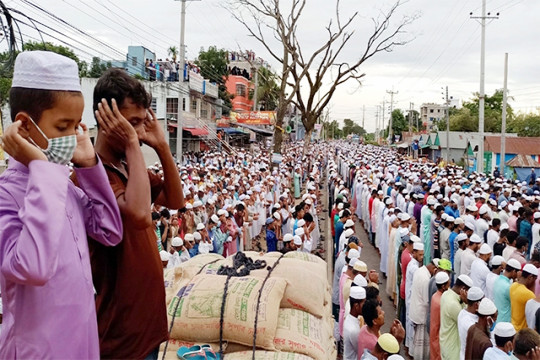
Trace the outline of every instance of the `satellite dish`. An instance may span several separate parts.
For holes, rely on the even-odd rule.
[[[289,134],[290,134],[292,130],[291,126],[287,126],[285,130],[286,133]]]

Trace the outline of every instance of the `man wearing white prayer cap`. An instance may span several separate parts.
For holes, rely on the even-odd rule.
[[[458,326],[458,317],[463,308],[463,303],[467,303],[467,297],[468,291],[473,285],[472,280],[466,275],[459,275],[452,289],[443,293],[441,297],[440,311],[441,315],[441,322],[439,336],[441,355],[442,359],[459,359],[460,353],[460,345]]]
[[[414,327],[413,323],[410,317],[411,303],[412,292],[412,288],[414,277],[415,272],[419,269],[423,261],[424,251],[424,246],[422,242],[414,242],[413,247],[412,258],[407,266],[406,273],[405,296],[406,318],[406,337],[405,346],[412,350],[413,349]]]
[[[509,354],[513,349],[513,342],[516,332],[516,331],[512,324],[508,322],[497,322],[493,331],[495,344],[489,348],[485,351],[483,359],[496,360],[505,360],[509,359]]]
[[[473,281],[474,285],[482,289],[483,292],[486,293],[486,283],[487,277],[490,272],[488,267],[488,263],[492,255],[492,248],[487,244],[485,243],[480,246],[480,248],[477,253],[478,257],[473,261],[471,265],[470,276]]]
[[[472,325],[469,329],[466,337],[465,356],[466,359],[480,359],[484,358],[484,354],[487,349],[492,347],[492,344],[490,336],[490,330],[497,320],[497,309],[494,303],[489,298],[483,298],[480,302],[478,308],[478,320],[476,324]]]
[[[473,261],[477,259],[476,254],[480,248],[482,243],[482,239],[476,234],[472,234],[469,239],[469,245],[464,251],[461,258],[461,268],[460,270],[461,274],[470,275],[471,268]]]
[[[178,266],[182,263],[190,259],[189,251],[184,247],[184,241],[179,237],[174,237],[171,242],[171,249],[170,251],[172,255],[169,261],[168,268],[173,268]]]
[[[170,255],[167,251],[163,250],[159,252],[161,262],[162,262],[163,269],[166,269],[169,261]]]
[[[440,324],[440,300],[443,293],[449,289],[450,283],[450,277],[446,271],[439,271],[435,276],[435,281],[437,290],[431,299],[430,304],[429,328],[430,346],[430,357],[436,359],[440,359],[440,344],[439,340]]]
[[[496,255],[489,261],[490,271],[486,278],[486,285],[485,296],[493,301],[493,290],[495,282],[498,278],[502,272],[506,264],[503,257],[500,255]]]
[[[467,335],[469,328],[473,325],[478,321],[478,316],[477,314],[480,302],[484,297],[483,291],[478,287],[473,286],[468,290],[467,295],[467,307],[460,312],[458,318],[458,329],[460,341],[460,359],[465,359],[465,350]]]
[[[360,320],[362,313],[362,307],[366,298],[366,291],[364,287],[360,286],[352,286],[350,290],[349,302],[350,306],[350,311],[347,315],[344,321],[343,338],[344,349],[343,358],[345,360],[358,360],[358,338],[361,326]]]

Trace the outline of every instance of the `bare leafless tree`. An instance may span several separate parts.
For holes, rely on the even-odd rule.
[[[281,152],[283,120],[288,106],[292,103],[297,107],[302,116],[302,122],[306,130],[304,153],[307,151],[312,132],[318,119],[329,104],[338,87],[351,80],[360,82],[365,75],[360,68],[363,63],[378,53],[391,51],[394,47],[404,45],[411,40],[400,38],[406,27],[417,17],[405,15],[397,25],[392,26],[391,19],[396,16],[396,11],[402,4],[402,0],[397,0],[392,7],[377,18],[373,18],[373,31],[369,37],[359,58],[353,62],[343,62],[338,59],[343,50],[349,45],[355,33],[354,22],[360,13],[356,12],[343,21],[340,12],[340,0],[335,0],[335,17],[329,21],[326,27],[327,39],[310,54],[305,54],[297,32],[299,22],[306,5],[306,0],[287,0],[290,5],[287,9],[277,0],[229,0],[229,9],[233,17],[245,27],[250,35],[262,44],[272,57],[282,65],[280,95],[276,118],[276,124],[274,152]],[[281,43],[282,47],[272,46],[267,38],[268,31]]]

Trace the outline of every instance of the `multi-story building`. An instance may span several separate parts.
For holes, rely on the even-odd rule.
[[[442,119],[445,119],[446,115],[446,105],[442,105],[431,103],[426,103],[421,106],[420,117],[421,115],[421,120],[425,128],[429,131],[437,130],[433,128],[434,122],[438,121]]]

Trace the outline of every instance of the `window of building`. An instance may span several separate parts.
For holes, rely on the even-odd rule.
[[[434,113],[434,109],[430,109],[430,113]]]
[[[208,118],[208,110],[206,109],[201,109],[201,118],[206,119]]]
[[[182,98],[182,110],[185,111],[186,111],[186,98]]]
[[[172,118],[177,119],[178,115],[178,98],[167,98],[166,101],[166,115],[167,119],[171,119]]]
[[[137,57],[132,57],[132,66],[137,66]]]
[[[440,113],[440,109],[437,109],[437,112]]]
[[[152,98],[151,103],[151,108],[156,114],[157,112],[157,98]]]
[[[196,99],[192,99],[191,102],[191,112],[196,112],[197,108],[197,101]]]
[[[246,97],[246,86],[243,84],[236,84],[236,94],[237,96]]]

